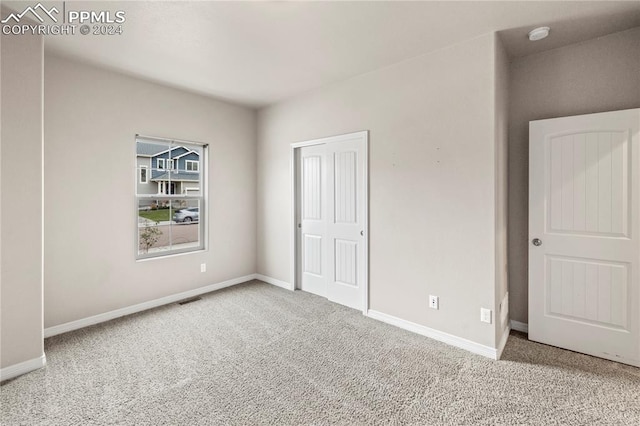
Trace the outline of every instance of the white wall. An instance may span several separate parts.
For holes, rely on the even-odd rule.
[[[256,204],[256,155],[255,136],[256,114],[253,110],[155,84],[46,54],[45,61],[45,266],[44,272],[45,328],[162,297],[254,273],[256,269]],[[134,199],[136,133],[208,142],[210,146],[209,223],[209,249],[205,252],[137,262],[135,240],[136,221]],[[207,273],[200,273],[200,264],[207,262]]]
[[[495,90],[495,113],[494,122],[495,128],[494,132],[495,138],[496,192],[496,273],[495,302],[496,344],[500,343],[506,333],[509,319],[508,314],[502,322],[502,309],[508,310],[508,306],[500,306],[508,291],[508,248],[507,244],[508,218],[508,204],[507,200],[508,184],[507,180],[508,158],[509,83],[509,59],[500,39],[496,36],[495,43],[495,78],[494,82]]]
[[[2,36],[1,41],[1,165],[1,240],[0,291],[1,295],[0,336],[0,367],[4,368],[39,358],[43,355],[42,322],[42,114],[42,89],[43,39],[38,36]]]
[[[293,142],[363,130],[370,130],[370,308],[391,315],[483,344],[494,347],[496,339],[495,326],[479,322],[480,307],[496,309],[496,169],[494,99],[495,59],[494,35],[487,35],[345,81],[261,110],[258,119],[258,272],[290,283],[290,254],[289,247],[291,201],[290,197],[289,146]],[[440,295],[440,311],[427,309],[428,294]]]
[[[596,39],[517,59],[511,63],[509,146],[509,274],[511,319],[528,323],[528,122],[535,120],[640,107],[640,27]]]

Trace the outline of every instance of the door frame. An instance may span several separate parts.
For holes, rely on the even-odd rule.
[[[369,144],[369,131],[365,130],[351,133],[298,142],[290,144],[290,198],[292,201],[290,215],[290,263],[291,267],[290,272],[290,290],[300,289],[300,285],[298,277],[297,210],[297,206],[299,201],[297,187],[297,167],[296,154],[300,148],[310,146],[337,142],[354,139],[358,137],[364,139],[364,166],[362,171],[364,184],[363,193],[363,216],[364,242],[363,240],[365,254],[364,259],[364,272],[362,290],[362,295],[363,301],[362,308],[363,314],[367,315],[369,304],[369,186],[368,158]]]

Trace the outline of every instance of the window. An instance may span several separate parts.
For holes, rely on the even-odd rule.
[[[136,202],[137,216],[136,237],[138,259],[202,250],[205,248],[204,235],[206,224],[206,181],[205,183],[207,145],[152,137],[136,136],[136,165],[146,161],[152,167],[138,166],[138,177],[136,185]],[[176,169],[182,155],[202,160],[203,167],[199,167],[199,161],[191,160],[195,165],[185,166],[189,171]]]
[[[199,163],[198,161],[190,160],[186,160],[186,171],[199,171]]]
[[[148,184],[148,167],[143,165],[139,167],[139,183],[142,184]]]

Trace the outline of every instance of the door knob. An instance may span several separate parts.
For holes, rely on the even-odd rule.
[[[534,238],[532,241],[532,244],[535,246],[541,246],[542,244],[542,240],[538,238]]]
[[[364,236],[364,232],[362,229],[360,232],[361,237],[362,236]]]

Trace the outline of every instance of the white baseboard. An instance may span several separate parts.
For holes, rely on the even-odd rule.
[[[39,357],[0,369],[0,381],[8,380],[29,372],[42,368],[46,365],[46,357],[44,353]]]
[[[508,340],[511,329],[511,328],[508,322],[507,325],[503,331],[503,333],[497,348],[497,358],[495,359],[499,360],[501,357],[505,347]]]
[[[368,310],[366,316],[401,328],[445,343],[494,360],[498,360],[498,353],[497,349],[487,346],[462,338],[421,325],[373,310]]]
[[[150,309],[207,293],[224,288],[256,279],[256,274],[251,274],[245,276],[206,286],[142,303],[126,307],[81,319],[50,327],[44,329],[44,336],[45,338],[104,322],[124,316]]]
[[[264,282],[270,284],[290,290],[294,290],[291,284],[277,279],[260,274],[255,274],[255,278]]]
[[[525,333],[528,333],[528,324],[513,320],[510,321],[511,329],[513,330]]]

